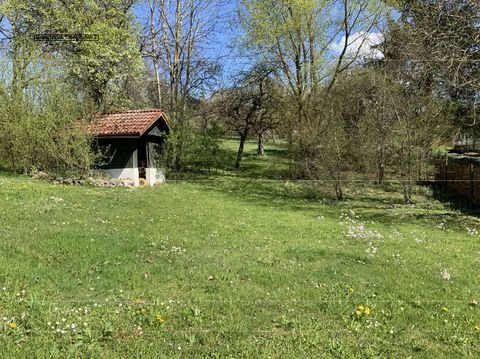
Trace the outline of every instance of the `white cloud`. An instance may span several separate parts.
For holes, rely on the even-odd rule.
[[[373,48],[375,46],[383,42],[384,38],[382,34],[377,32],[368,33],[366,32],[357,32],[350,35],[349,39],[346,53],[344,58],[353,58],[358,52],[358,56],[361,60],[362,58],[373,59],[380,59],[384,57],[383,53],[377,49]],[[331,50],[336,54],[340,54],[343,49],[345,42],[345,36],[343,36],[338,42],[331,45]]]

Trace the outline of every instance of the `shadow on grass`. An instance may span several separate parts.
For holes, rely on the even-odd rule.
[[[426,194],[424,189],[417,188],[415,194],[417,201],[414,205],[404,205],[400,185],[398,191],[393,191],[393,186],[389,186],[386,192],[383,187],[367,186],[360,188],[346,190],[347,198],[343,201],[337,201],[331,183],[291,181],[280,181],[240,178],[220,178],[200,184],[203,190],[225,194],[233,199],[249,204],[291,211],[303,212],[308,216],[316,217],[320,215],[338,220],[340,213],[352,210],[360,217],[360,221],[373,222],[389,227],[413,224],[437,227],[442,222],[447,222],[450,228],[462,228],[459,219],[464,214],[453,211],[442,203],[434,200]]]
[[[247,141],[245,145],[245,149],[241,164],[241,168],[238,170],[234,168],[237,152],[236,146],[238,146],[235,140],[225,140],[222,149],[225,154],[225,159],[220,168],[212,168],[208,169],[201,166],[193,166],[188,168],[182,172],[168,172],[167,176],[169,180],[184,180],[191,181],[213,179],[221,177],[232,177],[254,179],[281,180],[285,180],[289,178],[289,165],[286,146],[281,143],[265,143],[265,156],[258,156],[256,152],[256,141]]]
[[[259,179],[231,177],[231,178],[224,177],[214,180],[201,183],[202,187],[209,191],[222,192],[238,199],[249,202],[253,202],[258,205],[266,206],[270,207],[275,206],[281,206],[290,209],[304,209],[309,204],[315,204],[328,202],[332,204],[336,202],[333,196],[327,192],[321,191],[304,184],[292,183],[288,181],[283,181]]]
[[[282,144],[267,143],[265,147],[265,156],[258,156],[255,151],[251,147],[252,144],[250,142],[250,149],[244,155],[242,160],[241,169],[235,172],[235,176],[245,178],[253,178],[279,180],[285,180],[289,178],[289,169],[288,154],[286,146]]]
[[[7,168],[5,167],[1,167],[0,165],[0,176],[5,177],[13,177],[17,175],[11,171]]]
[[[429,200],[430,196],[425,189],[418,188],[416,196],[419,200],[416,205],[404,205],[400,183],[388,182],[380,186],[375,185],[373,181],[346,183],[346,200],[337,202],[332,183],[328,181],[299,181],[289,180],[289,163],[286,143],[266,143],[265,157],[259,157],[256,153],[256,145],[255,141],[248,141],[246,146],[241,169],[237,170],[231,168],[223,170],[182,178],[188,182],[198,183],[205,191],[220,192],[243,202],[260,206],[281,208],[287,210],[310,212],[317,217],[320,212],[338,218],[340,211],[353,210],[361,215],[361,220],[378,222],[388,225],[403,223],[407,220],[434,221],[451,216],[455,218],[455,214],[439,202]],[[236,154],[236,143],[229,140],[225,147],[233,161]]]

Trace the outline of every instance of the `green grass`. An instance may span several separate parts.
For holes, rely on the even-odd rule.
[[[0,173],[0,357],[24,358],[105,357],[172,358],[177,357],[258,358],[336,358],[477,357],[480,347],[480,309],[473,301],[480,301],[480,236],[467,230],[480,227],[479,219],[449,209],[429,197],[429,191],[419,187],[415,196],[416,205],[403,206],[400,192],[394,186],[382,189],[364,184],[350,184],[345,202],[335,202],[328,184],[318,185],[280,181],[288,167],[283,146],[267,144],[267,158],[254,157],[254,143],[249,143],[242,173],[231,172],[197,181],[173,181],[156,188],[136,190],[62,186]],[[361,305],[371,308],[370,315],[357,316],[354,312]],[[451,276],[450,281],[441,277],[445,269]]]

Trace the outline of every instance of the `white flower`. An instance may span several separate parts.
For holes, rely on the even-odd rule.
[[[469,234],[473,236],[478,235],[478,230],[474,228],[470,228],[468,227],[466,228]]]
[[[374,246],[372,242],[369,242],[368,244],[369,246],[365,251],[369,257],[373,258],[377,253],[378,251],[378,247]]]
[[[449,281],[451,279],[451,275],[450,274],[447,270],[448,269],[443,269],[441,273],[442,278],[445,280]]]
[[[446,230],[447,227],[447,223],[446,222],[442,222],[436,227],[442,230]]]

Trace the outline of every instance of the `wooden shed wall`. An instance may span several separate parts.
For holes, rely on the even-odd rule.
[[[98,139],[98,147],[108,148],[107,156],[111,156],[109,162],[103,166],[100,166],[100,168],[105,169],[128,168],[135,168],[136,166],[134,155],[137,148],[138,139]]]
[[[435,179],[443,188],[446,191],[453,192],[464,198],[469,200],[475,204],[480,204],[480,158],[464,156],[455,156],[447,155],[444,160],[439,160],[437,164],[437,169]]]

